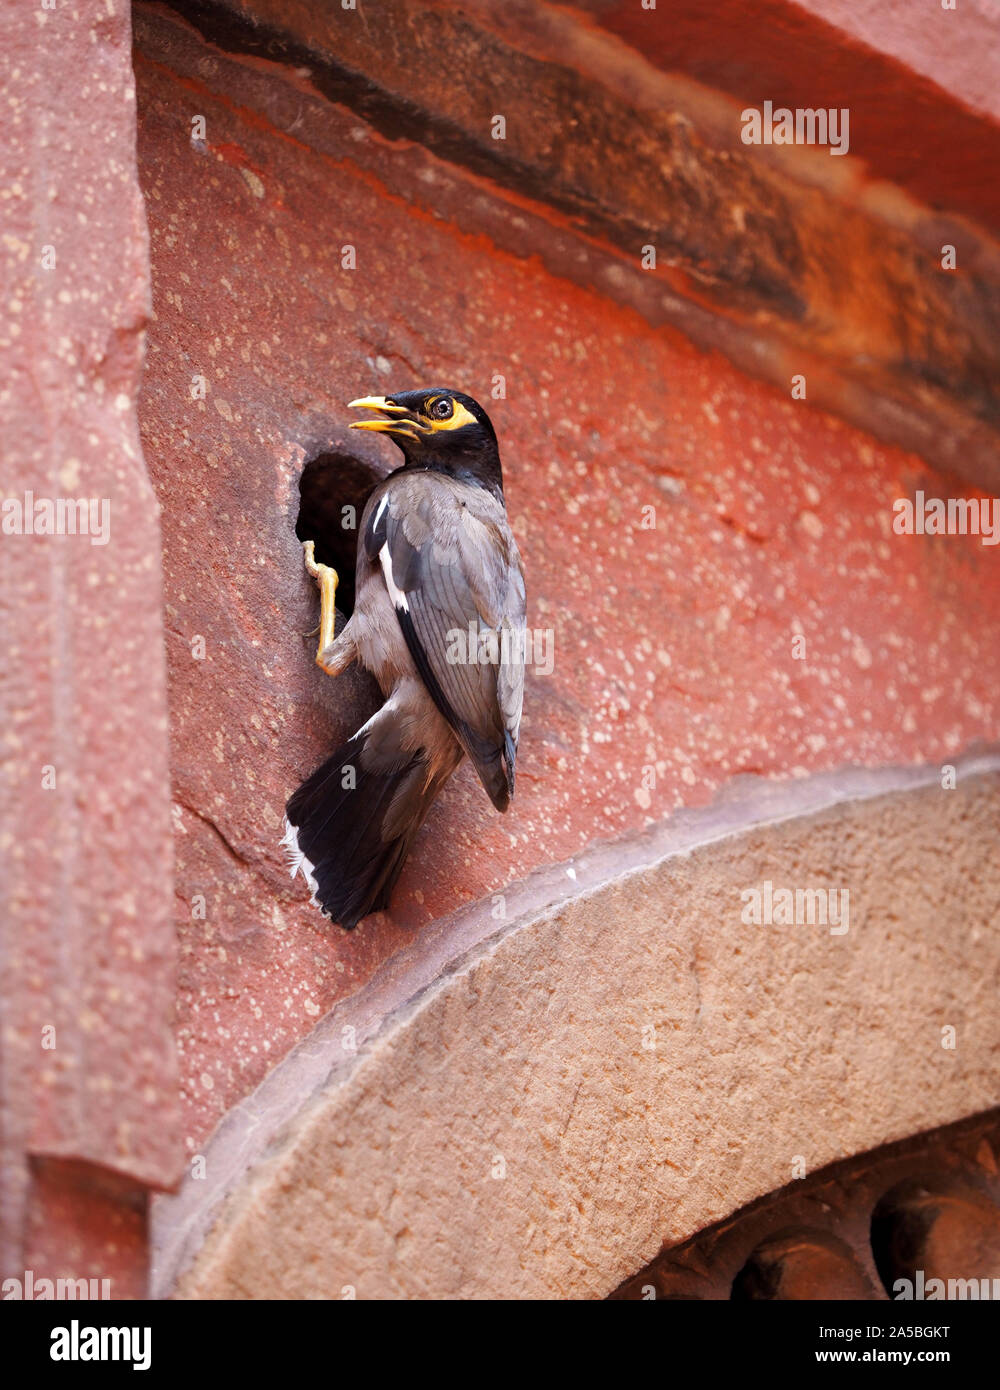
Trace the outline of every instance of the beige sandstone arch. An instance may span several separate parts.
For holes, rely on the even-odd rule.
[[[572,869],[521,888],[506,924],[491,921],[488,903],[417,943],[358,998],[334,1013],[229,1117],[207,1150],[207,1179],[158,1204],[157,1292],[186,1297],[603,1297],[660,1250],[789,1181],[799,1154],[810,1169],[996,1105],[1000,1032],[995,1003],[1000,955],[1000,863],[992,847],[1000,804],[999,759],[984,757],[962,765],[957,790],[941,790],[940,770],[857,772],[787,784],[747,783],[726,800],[638,843],[586,855]],[[850,888],[850,930],[840,936],[816,926],[754,927],[743,923],[741,890],[763,882]],[[344,1028],[356,1028],[359,1051],[344,1052]],[[954,1049],[941,1045],[946,1027],[956,1028]]]

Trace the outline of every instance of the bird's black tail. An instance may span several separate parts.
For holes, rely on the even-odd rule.
[[[394,757],[373,757],[367,730],[362,730],[346,743],[300,786],[287,803],[285,844],[293,876],[301,869],[316,902],[326,916],[350,930],[366,915],[384,909],[409,852],[410,844],[445,779],[429,777],[425,755],[399,751]]]

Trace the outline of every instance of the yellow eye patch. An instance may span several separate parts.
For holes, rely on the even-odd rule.
[[[427,402],[424,408],[423,416],[432,430],[454,430],[470,424],[474,425],[478,423],[474,415],[460,402],[456,400],[453,401],[453,414],[445,419],[436,419],[427,413],[432,409],[435,401],[442,398],[438,397]]]

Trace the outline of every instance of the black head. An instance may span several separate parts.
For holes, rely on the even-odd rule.
[[[350,401],[350,408],[363,408],[378,412],[380,418],[354,422],[350,428],[371,430],[388,434],[403,452],[406,466],[444,472],[485,488],[503,500],[502,475],[496,435],[489,417],[480,405],[470,396],[448,388],[430,388],[421,390],[406,391],[383,397],[372,396]]]

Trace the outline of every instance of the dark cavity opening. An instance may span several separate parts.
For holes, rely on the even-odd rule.
[[[313,540],[317,561],[332,566],[338,573],[337,609],[348,618],[353,611],[355,596],[355,569],[359,527],[366,500],[382,476],[370,465],[342,451],[323,452],[306,462],[300,478],[300,505],[294,532],[300,541]]]

